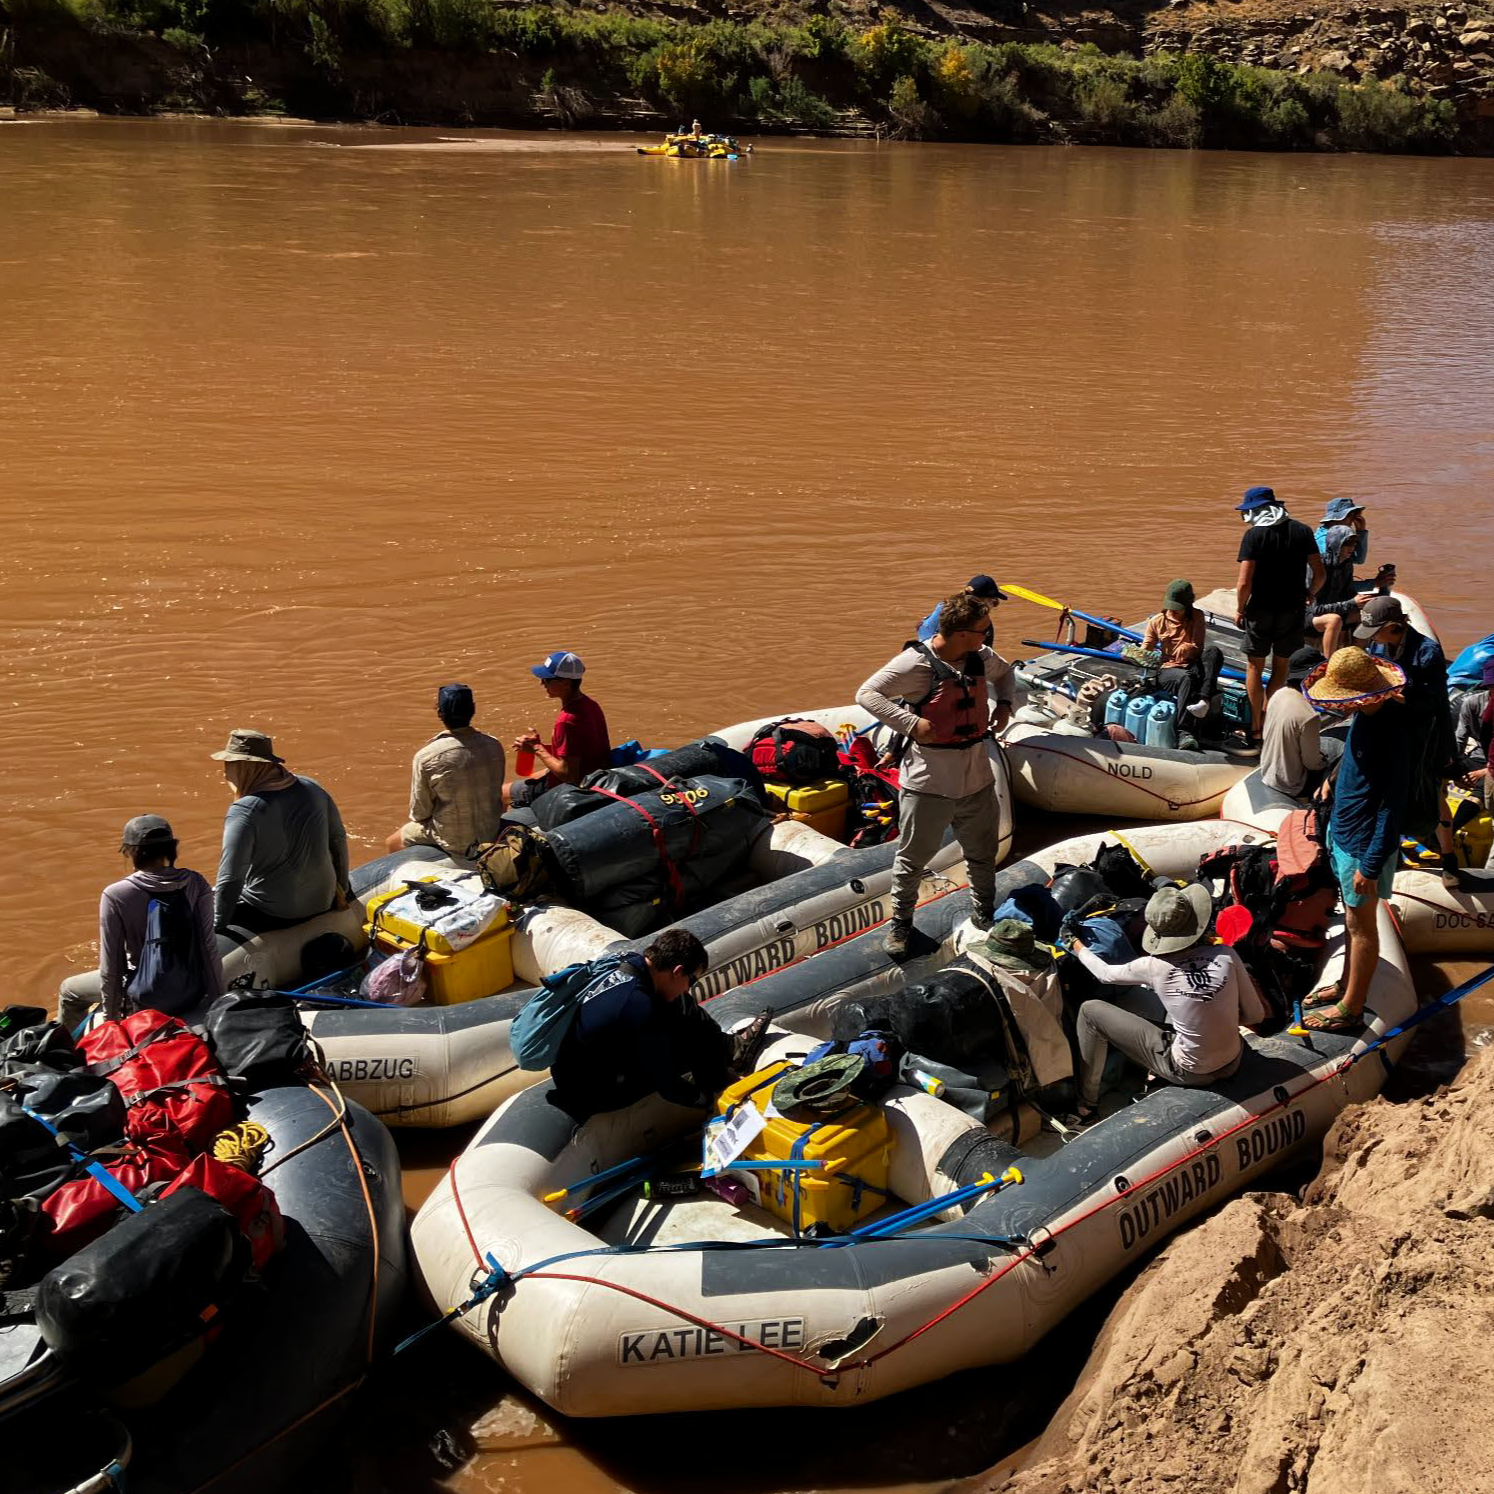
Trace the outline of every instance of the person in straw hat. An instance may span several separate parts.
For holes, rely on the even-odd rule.
[[[348,845],[343,822],[332,798],[315,780],[289,772],[267,734],[253,729],[234,729],[224,749],[211,755],[222,767],[236,798],[227,811],[215,890],[214,921],[219,932],[234,927],[256,933],[292,926],[350,903]]]
[[[1331,860],[1343,900],[1348,946],[1344,977],[1313,992],[1303,1001],[1303,1026],[1314,1031],[1353,1034],[1363,1029],[1365,1002],[1379,955],[1378,902],[1390,893],[1399,857],[1402,827],[1409,798],[1411,759],[1402,711],[1381,712],[1390,701],[1398,700],[1406,682],[1405,672],[1393,661],[1375,658],[1359,647],[1341,648],[1305,681],[1302,691],[1318,711],[1353,718],[1337,777],[1327,836]]]
[[[1229,945],[1204,943],[1213,911],[1210,891],[1200,884],[1160,888],[1146,903],[1142,957],[1123,963],[1107,964],[1076,938],[1068,946],[1086,970],[1101,984],[1148,988],[1129,994],[1123,1007],[1106,999],[1089,999],[1079,1009],[1077,1027],[1081,1066],[1078,1107],[1070,1123],[1081,1128],[1095,1121],[1105,1061],[1112,1046],[1166,1082],[1189,1087],[1206,1086],[1235,1073],[1245,1052],[1239,1024],[1263,1021],[1267,1011],[1239,955]]]

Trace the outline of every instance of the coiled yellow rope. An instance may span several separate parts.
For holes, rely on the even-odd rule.
[[[234,1125],[219,1134],[212,1143],[212,1154],[216,1160],[239,1168],[251,1174],[257,1173],[264,1153],[271,1145],[271,1139],[265,1127],[253,1121],[246,1121]]]

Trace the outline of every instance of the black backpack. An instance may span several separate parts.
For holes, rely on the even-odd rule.
[[[279,992],[262,990],[231,990],[215,1001],[207,1011],[203,1025],[205,1037],[223,1071],[235,1080],[242,1080],[253,1092],[302,1081],[313,1063],[309,1038],[294,999]]]

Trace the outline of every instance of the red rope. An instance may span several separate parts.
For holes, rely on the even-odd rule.
[[[683,886],[678,867],[669,855],[664,830],[646,808],[634,800],[598,786],[593,786],[588,790],[625,805],[640,814],[652,828],[652,839],[666,877],[673,902],[678,906],[683,896]],[[686,805],[696,824],[694,833],[698,841],[698,817],[686,794],[681,792],[679,796]]]
[[[486,1264],[476,1241],[459,1194],[456,1177],[456,1167],[459,1158],[453,1158],[448,1170],[448,1175],[455,1204],[464,1230],[478,1266],[483,1268]]]

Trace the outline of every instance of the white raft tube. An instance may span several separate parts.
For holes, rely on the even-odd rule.
[[[508,1273],[552,1263],[507,1285],[459,1319],[455,1327],[555,1409],[569,1415],[596,1416],[763,1406],[860,1404],[978,1365],[1015,1360],[1096,1289],[1178,1228],[1316,1141],[1344,1106],[1375,1094],[1387,1069],[1376,1057],[1338,1073],[1356,1040],[1318,1035],[1255,1040],[1237,1076],[1214,1089],[1160,1089],[1079,1136],[1052,1158],[1034,1161],[993,1141],[971,1164],[986,1171],[1010,1158],[1027,1180],[976,1205],[961,1218],[888,1241],[835,1248],[746,1246],[729,1249],[614,1253],[603,1238],[545,1206],[544,1194],[655,1148],[699,1119],[655,1100],[575,1126],[536,1088],[514,1097],[492,1117],[422,1208],[412,1228],[419,1273],[438,1311],[468,1302],[491,1254]],[[1414,989],[1388,913],[1381,909],[1382,954],[1369,999],[1376,1034],[1404,1020],[1416,1008]],[[913,1151],[900,1133],[895,1161],[899,1186],[917,1194],[920,1173],[936,1197],[973,1178],[942,1160],[957,1149],[963,1129],[931,1168],[943,1134]],[[776,975],[759,990],[810,980],[821,960]],[[1343,965],[1342,927],[1334,930],[1324,978],[1333,979]],[[1239,840],[1239,827],[1215,821],[1210,850]],[[869,935],[825,959],[852,962]],[[781,1233],[754,1215],[758,1241]],[[1165,850],[1145,836],[1160,865]]]

